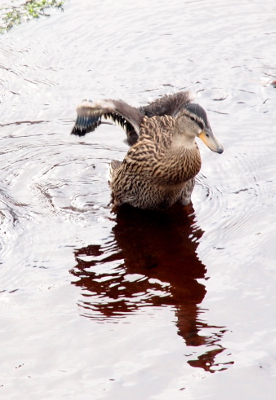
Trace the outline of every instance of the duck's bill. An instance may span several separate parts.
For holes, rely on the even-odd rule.
[[[213,134],[213,132],[209,129],[205,129],[199,134],[199,138],[203,141],[205,145],[211,149],[213,151],[221,154],[224,150],[223,146],[220,144]]]

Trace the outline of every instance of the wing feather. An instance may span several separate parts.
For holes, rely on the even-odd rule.
[[[77,108],[77,116],[76,121],[71,133],[75,135],[82,136],[89,132],[93,131],[102,123],[102,119],[110,119],[124,128],[129,136],[134,132],[139,136],[140,125],[144,115],[136,108],[129,105],[121,100],[101,100],[96,102],[84,100]]]
[[[140,111],[145,115],[149,117],[158,116],[168,115],[176,118],[179,112],[191,102],[194,98],[191,92],[186,91],[184,92],[178,92],[171,95],[166,95],[152,102],[146,106],[140,108]]]

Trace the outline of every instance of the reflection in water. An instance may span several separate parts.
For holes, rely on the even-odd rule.
[[[203,368],[213,373],[216,366],[214,358],[225,349],[218,344],[225,329],[208,325],[200,320],[200,311],[199,306],[206,294],[205,286],[197,281],[205,276],[206,268],[198,258],[196,252],[198,241],[203,234],[202,230],[194,226],[194,219],[193,214],[188,215],[180,206],[176,206],[164,213],[158,213],[143,211],[125,206],[120,209],[116,219],[116,224],[113,229],[114,240],[109,238],[103,245],[90,245],[75,251],[77,266],[70,272],[79,279],[73,283],[82,288],[84,300],[80,304],[85,310],[83,314],[88,317],[101,319],[121,317],[144,306],[174,306],[177,320],[178,334],[183,337],[187,346],[208,346],[213,348],[189,362],[191,366]],[[199,334],[202,329],[209,329],[213,332],[208,336]],[[220,365],[220,370],[226,369]]]

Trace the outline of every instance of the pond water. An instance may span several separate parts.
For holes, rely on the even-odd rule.
[[[276,90],[271,83],[276,80],[276,2],[262,0],[222,2],[217,0],[129,2],[129,1],[72,1],[65,3],[64,12],[53,11],[51,17],[23,24],[0,37],[1,176],[0,187],[1,258],[0,297],[1,340],[0,394],[4,399],[175,399],[274,399],[276,387],[276,200],[276,117],[275,104]],[[82,99],[121,98],[134,105],[142,105],[155,98],[188,88],[196,94],[197,100],[207,111],[214,133],[226,150],[222,155],[215,154],[199,142],[203,163],[192,198],[193,204],[188,212],[177,207],[163,215],[125,208],[117,216],[111,213],[107,173],[110,160],[123,158],[128,148],[122,129],[107,124],[82,138],[69,136],[76,116],[75,107]]]

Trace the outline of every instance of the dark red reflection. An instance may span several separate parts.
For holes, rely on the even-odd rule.
[[[178,333],[185,341],[187,346],[213,346],[211,351],[189,362],[191,366],[200,367],[212,372],[215,355],[224,350],[219,344],[220,337],[224,332],[223,328],[210,326],[210,331],[210,336],[200,336],[199,332],[203,328],[209,328],[207,324],[200,321],[199,317],[200,311],[199,306],[206,293],[205,286],[196,280],[205,278],[206,268],[198,258],[196,250],[203,231],[196,226],[192,207],[189,212],[178,205],[163,213],[148,212],[130,207],[122,207],[116,217],[116,224],[113,229],[113,237],[101,245],[90,245],[75,251],[77,266],[70,272],[79,279],[73,283],[83,289],[83,300],[80,304],[84,310],[84,315],[91,318],[112,318],[120,316],[146,306],[162,306],[171,305],[175,307]],[[117,261],[115,268],[99,272],[102,266]],[[142,278],[134,281],[127,280],[126,275],[130,276],[138,273]]]

